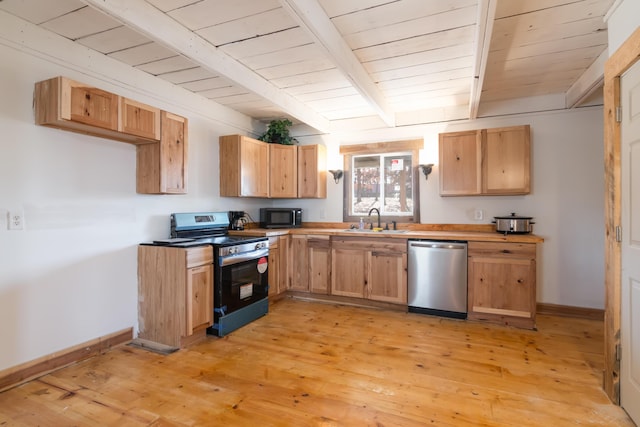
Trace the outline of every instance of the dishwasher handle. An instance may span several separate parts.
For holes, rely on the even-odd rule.
[[[464,244],[455,243],[433,242],[409,242],[410,247],[424,248],[435,249],[456,249],[461,250],[466,249],[466,245]]]

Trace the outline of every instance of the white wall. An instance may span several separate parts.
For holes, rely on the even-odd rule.
[[[425,149],[423,155],[436,165],[427,181],[420,175],[420,205],[421,223],[431,224],[446,223],[490,223],[494,216],[508,215],[512,212],[534,217],[534,232],[546,240],[539,247],[537,302],[603,309],[604,305],[604,175],[603,152],[603,107],[591,107],[581,109],[517,115],[509,117],[480,119],[468,122],[408,127],[387,131],[363,132],[353,141],[324,138],[324,143],[330,145],[330,164],[342,165],[337,148],[339,144],[393,140],[394,136],[398,139],[425,138]],[[532,193],[525,196],[439,197],[438,154],[438,133],[472,129],[522,125],[531,124],[532,140]],[[329,181],[327,200],[289,201],[280,203],[290,206],[295,205],[305,208],[303,221],[342,221],[342,206],[343,186]],[[473,221],[474,209],[482,209],[485,216],[484,221]],[[313,143],[316,137],[302,138],[301,143]]]
[[[622,0],[618,6],[611,10],[607,21],[608,37],[609,55],[611,56],[633,32],[637,29],[640,24],[640,1],[636,0]]]
[[[137,328],[137,243],[167,237],[170,212],[245,209],[256,219],[260,205],[303,206],[305,221],[342,221],[342,184],[328,183],[328,198],[323,200],[249,200],[218,197],[218,137],[225,134],[254,132],[260,126],[248,118],[118,64],[64,40],[50,37],[30,25],[17,25],[0,12],[0,129],[0,262],[0,336],[2,340],[0,370],[43,356],[128,327]],[[602,108],[593,108],[564,112],[542,113],[464,122],[300,139],[302,144],[320,141],[328,146],[329,165],[339,167],[338,144],[425,137],[427,150],[437,146],[437,132],[531,123],[533,151],[533,191],[530,196],[441,198],[438,194],[438,169],[426,181],[421,177],[421,218],[423,223],[470,223],[474,207],[485,210],[485,219],[514,212],[535,217],[535,232],[546,239],[540,250],[538,300],[542,302],[599,308],[604,307],[603,270],[603,209]],[[135,146],[34,125],[32,106],[33,83],[57,75],[64,75],[188,117],[189,121],[189,194],[177,196],[136,195],[135,191]],[[8,210],[23,210],[27,229],[21,231],[7,231],[6,214]]]
[[[218,137],[225,134],[240,133],[249,134],[255,126],[253,121],[232,111],[203,102],[201,107],[185,92],[178,90],[168,97],[174,88],[166,87],[141,73],[125,73],[105,58],[94,58],[74,51],[74,47],[61,43],[68,66],[44,60],[38,52],[24,53],[13,48],[0,34],[0,130],[0,333],[2,344],[0,352],[0,370],[130,327],[137,331],[137,243],[168,237],[170,212],[213,210],[223,211],[263,205],[262,200],[247,201],[219,197],[218,154]],[[64,75],[185,116],[189,119],[189,191],[187,195],[137,195],[135,188],[136,153],[133,145],[34,125],[32,102],[34,83],[58,75]],[[7,231],[7,214],[9,210],[23,211],[26,227],[21,231]],[[118,80],[110,80],[97,73],[89,72],[91,68],[115,75]]]

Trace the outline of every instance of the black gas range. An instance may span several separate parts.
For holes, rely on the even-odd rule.
[[[239,328],[268,313],[268,266],[269,244],[268,237],[228,236],[230,220],[227,212],[199,212],[197,213],[171,213],[170,239],[154,241],[154,244],[178,247],[188,247],[206,244],[212,245],[214,262],[213,293],[214,325],[206,330],[208,334],[223,336]]]

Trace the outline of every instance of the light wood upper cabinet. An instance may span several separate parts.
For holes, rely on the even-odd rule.
[[[138,249],[139,307],[139,337],[145,339],[173,347],[182,347],[195,338],[205,336],[207,327],[213,325],[213,253],[211,245],[184,249],[171,247],[140,245]]]
[[[479,320],[533,329],[535,325],[536,303],[536,244],[488,242],[469,242],[468,249],[468,319]]]
[[[324,146],[302,146],[271,144],[241,135],[220,136],[220,195],[224,197],[299,198],[303,197],[326,198],[326,172],[324,166],[326,162],[326,151]]]
[[[439,134],[439,141],[440,195],[476,195],[481,193],[482,134],[480,130]]]
[[[186,118],[170,113],[161,111],[161,138],[160,143],[137,145],[137,192],[145,194],[183,194],[187,192],[188,122]]]
[[[136,192],[144,194],[183,194],[187,192],[188,122],[185,118],[124,97],[62,77],[57,77],[36,83],[34,94],[34,107],[36,124],[112,139],[137,145]]]
[[[407,239],[392,239],[364,237],[334,237],[331,241],[331,294],[401,304],[407,304]]]
[[[530,127],[526,125],[513,127],[483,130],[484,136],[482,189],[484,194],[528,194],[530,190]]]
[[[326,198],[327,192],[326,150],[325,145],[308,145],[298,147],[298,198]]]
[[[120,96],[120,103],[118,119],[118,131],[128,134],[134,135],[152,140],[160,140],[161,130],[160,124],[161,122],[161,110],[157,108]]]
[[[34,103],[36,124],[67,129],[75,131],[89,133],[94,128],[100,128],[95,132],[98,134],[107,130],[117,131],[118,125],[118,96],[114,94],[62,77],[57,77],[36,83],[34,95]]]
[[[298,172],[298,147],[293,145],[272,144],[268,144],[269,152],[269,197],[276,198],[296,198],[298,194],[298,184],[297,180]]]
[[[118,95],[64,77],[58,76],[35,84],[34,97],[34,111],[36,124],[112,139],[135,144],[143,144],[158,141],[157,135],[150,137],[139,132],[128,133],[120,130],[119,123],[121,101]],[[142,121],[148,121],[147,112],[141,111],[141,120],[132,124],[132,117],[127,126],[131,129],[142,126]],[[130,109],[128,115],[132,114]]]
[[[439,134],[439,145],[440,195],[445,196],[494,195],[507,195],[528,194],[530,190],[530,129],[529,125],[511,127],[447,133]]]
[[[249,137],[238,135],[229,135],[219,137],[220,163],[220,197],[269,197],[269,151],[268,144]]]

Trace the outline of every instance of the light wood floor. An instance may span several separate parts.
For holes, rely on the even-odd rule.
[[[28,425],[53,426],[418,426],[563,426],[568,425],[633,426],[621,408],[610,403],[601,388],[603,360],[603,324],[599,321],[539,316],[537,332],[420,315],[286,299],[272,305],[270,314],[222,339],[212,337],[170,355],[162,355],[127,345],[14,388],[0,394],[0,426]]]

